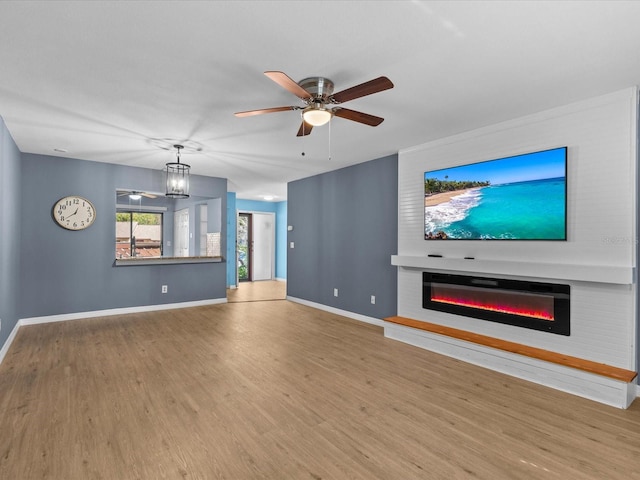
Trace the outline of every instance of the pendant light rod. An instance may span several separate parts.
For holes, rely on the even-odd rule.
[[[177,149],[177,163],[180,163],[180,150],[184,148],[184,146],[182,145],[177,144],[173,147]]]

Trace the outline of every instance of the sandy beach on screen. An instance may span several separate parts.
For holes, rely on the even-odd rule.
[[[434,194],[430,196],[425,196],[425,207],[434,206],[447,202],[453,197],[460,195],[466,192],[475,189],[473,188],[466,189],[453,191]]]

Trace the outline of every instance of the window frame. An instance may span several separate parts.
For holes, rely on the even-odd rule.
[[[115,223],[116,228],[115,243],[115,253],[116,259],[131,258],[162,258],[164,254],[164,222],[165,224],[164,212],[155,211],[142,209],[142,210],[137,209],[117,208]],[[160,238],[158,242],[152,243],[157,244],[160,252],[159,255],[143,256],[139,257],[138,252],[140,248],[136,243],[134,232],[134,216],[143,214],[153,215],[159,218]],[[118,217],[119,214],[128,214],[128,221],[129,226],[128,233],[128,248],[128,256],[124,257],[119,251],[118,245],[123,243],[119,239],[117,226],[119,222]]]

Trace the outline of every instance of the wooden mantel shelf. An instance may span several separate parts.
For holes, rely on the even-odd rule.
[[[631,382],[638,376],[636,372],[554,352],[499,339],[462,330],[399,316],[385,317],[385,321],[450,337],[488,347],[497,349],[545,361],[591,373],[627,383]]]
[[[601,283],[629,285],[635,283],[635,269],[631,266],[599,265],[552,263],[547,263],[531,261],[512,261],[492,259],[468,259],[448,257],[411,256],[403,255],[391,255],[391,264],[398,267],[484,274],[513,275],[525,277],[593,282]]]

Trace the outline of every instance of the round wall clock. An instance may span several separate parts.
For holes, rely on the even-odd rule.
[[[96,214],[93,204],[88,200],[79,196],[67,196],[57,201],[54,205],[52,211],[53,217],[57,224],[66,229],[75,231],[84,229],[92,225],[95,220]]]

